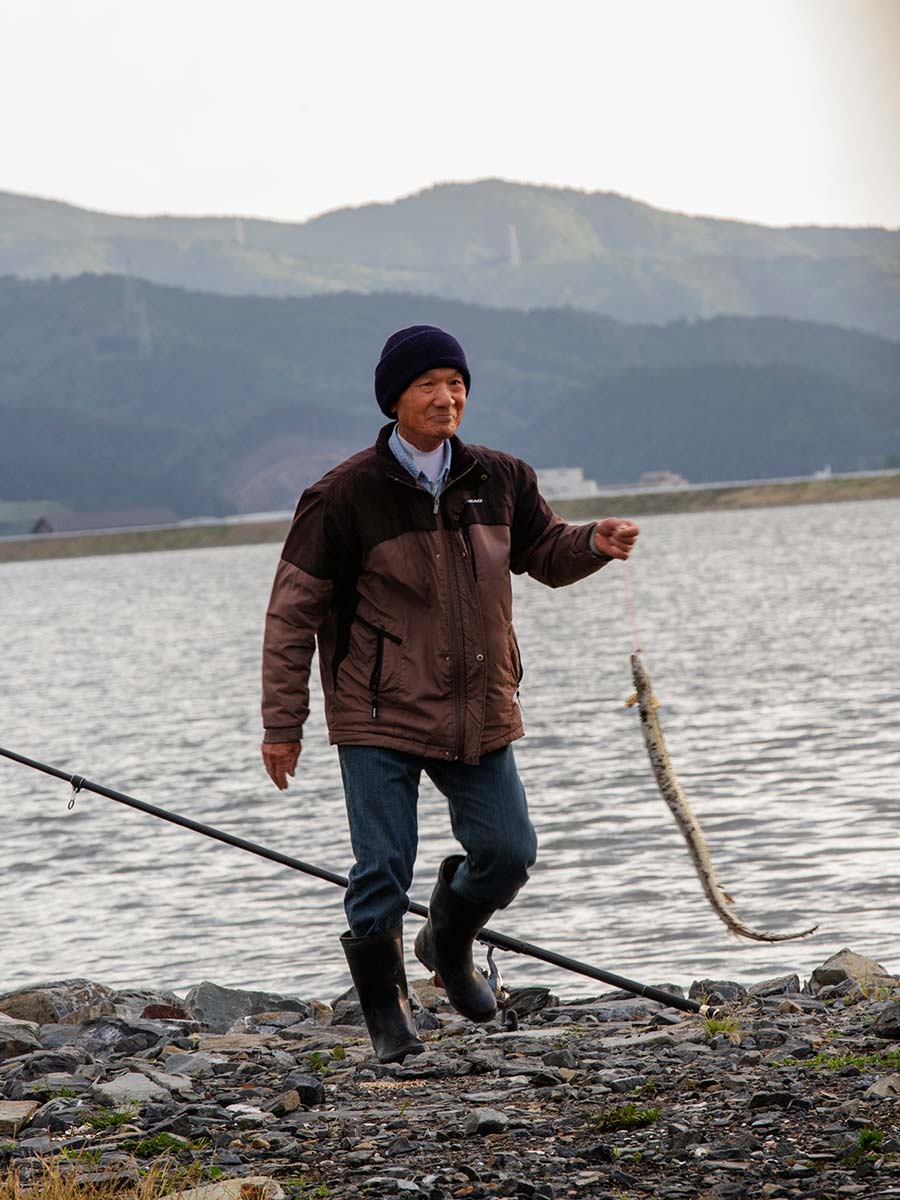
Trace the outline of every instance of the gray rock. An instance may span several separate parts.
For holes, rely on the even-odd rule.
[[[761,982],[750,987],[746,992],[749,997],[763,998],[774,996],[792,995],[800,992],[801,988],[800,980],[798,974],[790,974]]]
[[[53,1072],[38,1076],[30,1081],[18,1080],[9,1085],[10,1095],[18,1099],[46,1099],[48,1093],[58,1093],[62,1091],[77,1095],[91,1091],[92,1084],[87,1078],[67,1072]]]
[[[61,1133],[82,1122],[90,1110],[88,1105],[83,1102],[66,1098],[55,1098],[42,1105],[32,1117],[29,1123],[30,1130],[46,1129],[49,1133]]]
[[[285,1116],[299,1109],[301,1105],[301,1098],[297,1090],[293,1088],[283,1092],[264,1105],[265,1111],[271,1112],[276,1116]]]
[[[516,1011],[519,1016],[529,1015],[545,1009],[554,1007],[559,1004],[558,998],[552,994],[550,988],[545,986],[529,986],[510,990],[507,1007]]]
[[[618,1094],[622,1094],[630,1092],[645,1085],[647,1081],[647,1076],[643,1075],[633,1075],[617,1076],[613,1073],[609,1073],[614,1077],[602,1080],[609,1088],[611,1092]]]
[[[635,999],[632,993],[619,989],[615,989],[603,993],[598,997],[588,1001],[580,1001],[572,1003],[586,1004],[603,1003],[613,1001],[631,1001]],[[668,982],[655,982],[651,985],[658,989],[683,998],[685,997],[685,990],[679,985]]]
[[[35,1023],[27,1020],[15,1019],[7,1014],[0,1012],[0,1061],[27,1054],[32,1051],[40,1049],[40,1041],[38,1036],[39,1026]]]
[[[252,1129],[272,1119],[271,1115],[257,1105],[246,1102],[237,1102],[225,1105],[226,1111],[232,1114],[237,1125],[242,1128]]]
[[[660,1047],[672,1047],[677,1044],[671,1034],[663,1031],[655,1031],[642,1034],[627,1036],[604,1037],[600,1039],[600,1046],[605,1050],[641,1050]]]
[[[0,1135],[9,1136],[14,1136],[18,1133],[19,1129],[24,1127],[38,1109],[38,1104],[31,1100],[21,1100],[17,1101],[5,1100],[0,1100]]]
[[[880,1078],[867,1089],[864,1093],[864,1097],[886,1098],[900,1095],[900,1074],[894,1073]]]
[[[72,1073],[77,1072],[89,1059],[88,1054],[81,1047],[67,1046],[54,1051],[48,1051],[40,1049],[29,1054],[15,1064],[10,1064],[11,1073],[10,1077],[20,1080],[31,1081],[49,1073],[61,1072]]]
[[[200,1022],[213,1033],[226,1033],[239,1018],[253,1014],[278,1010],[293,1010],[305,1018],[311,1015],[311,1006],[298,996],[226,988],[207,981],[189,990],[183,1002],[183,1007],[193,1019]]]
[[[160,1084],[137,1072],[129,1072],[112,1080],[95,1086],[94,1095],[100,1103],[110,1107],[117,1107],[130,1103],[144,1104],[153,1101],[163,1101],[171,1099],[169,1091]]]
[[[692,1128],[688,1125],[672,1122],[665,1127],[665,1139],[670,1149],[677,1152],[703,1142],[706,1135],[706,1129]]]
[[[137,1054],[173,1036],[173,1030],[180,1031],[182,1022],[126,1020],[120,1016],[102,1016],[95,1020],[85,1021],[78,1034],[77,1043],[92,1055],[118,1055]]]
[[[224,1058],[218,1059],[200,1052],[179,1052],[170,1054],[164,1060],[165,1069],[176,1074],[197,1078],[214,1073],[217,1061],[226,1062]]]
[[[86,979],[77,978],[68,980],[32,984],[0,995],[0,1012],[23,1020],[32,1021],[38,1024],[57,1023],[77,1024],[94,1017],[113,1014],[113,992],[105,986]]]
[[[646,1017],[656,1016],[662,1012],[659,1005],[652,1001],[637,997],[631,997],[626,999],[598,1001],[592,1004],[562,1005],[555,1006],[552,1011],[552,1016],[556,1021],[579,1022],[592,1019],[604,1022],[626,1022]]]
[[[861,999],[863,994],[861,990],[854,980],[847,978],[837,983],[819,986],[816,993],[817,997],[824,1002],[831,1001],[845,996],[849,997],[852,995],[855,1000]]]
[[[748,1099],[748,1108],[752,1111],[763,1109],[780,1108],[780,1109],[809,1108],[812,1102],[806,1098],[800,1097],[791,1092],[782,1090],[756,1092]]]
[[[892,1002],[877,1015],[872,1027],[872,1031],[876,1036],[881,1038],[900,1041],[900,1002]]]
[[[466,1119],[464,1123],[464,1133],[468,1136],[476,1135],[480,1136],[505,1130],[510,1119],[501,1111],[485,1108],[472,1112]]]
[[[168,1092],[195,1099],[194,1080],[186,1074],[177,1074],[164,1071],[147,1063],[136,1061],[132,1065],[136,1067],[140,1073],[144,1074],[150,1079]]]
[[[817,1052],[811,1043],[803,1040],[792,1040],[788,1039],[780,1049],[779,1054],[785,1058],[791,1058],[801,1060],[814,1057]]]
[[[822,988],[835,986],[847,982],[854,982],[859,984],[864,994],[868,994],[880,987],[898,988],[900,980],[888,972],[886,968],[872,959],[857,953],[848,948],[844,948],[829,958],[812,972],[809,982],[810,991],[817,996]]]
[[[415,1027],[418,1032],[428,1032],[440,1028],[440,1022],[437,1016],[427,1009],[423,1008],[414,1014],[414,1023]]]
[[[672,1052],[677,1058],[683,1061],[687,1061],[705,1056],[710,1057],[714,1055],[714,1051],[710,1045],[698,1044],[687,1042],[677,1044]]]
[[[288,1009],[255,1013],[244,1016],[235,1021],[227,1032],[239,1033],[244,1032],[276,1033],[283,1029],[293,1026],[297,1027],[308,1021],[310,1029],[317,1029],[318,1023],[312,1018],[297,1019],[301,1016],[296,1010]]]
[[[692,982],[688,993],[690,998],[713,1005],[722,1005],[742,1000],[747,994],[747,988],[737,983],[730,981],[720,981],[707,979]]]
[[[173,992],[147,989],[124,989],[115,991],[110,995],[111,1015],[119,1016],[128,1019],[159,1019],[155,1012],[146,1012],[147,1009],[161,1009],[172,1010],[176,1015],[174,1019],[185,1019],[188,1015],[184,1009],[182,1000]]]
[[[572,1069],[576,1068],[576,1059],[573,1053],[568,1049],[561,1049],[548,1052],[541,1057],[544,1065]]]
[[[787,1039],[787,1035],[781,1030],[774,1026],[762,1026],[754,1029],[753,1036],[757,1046],[761,1049],[770,1049],[774,1047],[781,1046]]]
[[[39,1156],[44,1156],[49,1155],[53,1147],[53,1143],[49,1135],[45,1134],[18,1139],[17,1144],[18,1151],[24,1154]]]
[[[295,1090],[298,1094],[300,1103],[306,1107],[325,1103],[325,1090],[322,1081],[315,1076],[305,1073],[296,1072],[288,1075],[282,1082],[283,1091]]]
[[[81,1028],[79,1024],[46,1023],[40,1026],[40,1044],[46,1050],[55,1050],[76,1044]]]
[[[355,987],[351,987],[332,1002],[332,1025],[365,1026],[365,1020]]]

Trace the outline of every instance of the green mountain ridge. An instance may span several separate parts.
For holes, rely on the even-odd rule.
[[[639,325],[718,315],[776,315],[861,329],[900,339],[900,230],[807,227],[776,228],[663,211],[619,195],[485,180],[476,182],[441,184],[393,202],[341,209],[301,223],[218,217],[130,217],[91,212],[54,201],[0,192],[0,272],[25,278],[72,277],[84,272],[128,274],[157,283],[231,295],[301,296],[343,291],[416,293],[504,308],[577,307]]]
[[[521,312],[402,294],[344,294],[299,298],[221,297],[100,274],[61,281],[0,280],[0,501],[25,501],[39,497],[81,510],[166,504],[187,515],[291,508],[301,489],[343,457],[371,442],[383,419],[373,399],[372,374],[382,343],[391,331],[416,322],[438,323],[461,337],[472,367],[473,387],[462,431],[465,440],[496,445],[541,466],[579,466],[601,483],[633,482],[643,470],[672,469],[697,482],[802,474],[830,463],[835,471],[881,466],[886,454],[900,452],[900,345],[874,335],[776,318],[725,318],[656,326],[629,326],[595,314],[561,309]]]

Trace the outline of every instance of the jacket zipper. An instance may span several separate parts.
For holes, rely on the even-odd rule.
[[[454,759],[461,758],[464,750],[465,688],[465,665],[462,658],[464,638],[460,623],[456,568],[453,562],[453,547],[441,517],[440,508],[441,493],[433,498],[433,513],[441,538],[448,575],[451,613],[450,626],[452,668],[455,682],[454,691],[454,706],[457,735],[454,747]],[[415,490],[420,490],[412,478],[391,474],[391,478],[405,486],[410,486]],[[456,479],[448,479],[443,492],[461,479],[473,469],[473,464]],[[380,682],[380,664],[383,646],[379,646],[376,653],[376,665],[379,669],[379,676],[376,682]],[[377,691],[373,691],[373,716],[377,717]],[[370,627],[390,638],[386,631],[379,631],[377,627]]]
[[[372,702],[372,719],[379,719],[379,697],[381,676],[383,664],[384,640],[386,639],[398,645],[402,644],[401,638],[375,625],[357,614],[352,618],[376,634],[376,648],[375,661],[370,678],[370,687]]]
[[[465,667],[462,650],[464,642],[459,625],[459,601],[457,590],[456,568],[453,559],[453,547],[440,513],[440,498],[436,496],[434,510],[441,535],[448,578],[448,592],[450,611],[451,661],[454,680],[453,695],[456,731],[456,739],[454,745],[454,759],[460,759],[463,754],[465,740],[464,731],[465,707]]]

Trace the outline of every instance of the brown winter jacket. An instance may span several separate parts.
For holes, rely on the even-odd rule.
[[[308,678],[316,639],[331,743],[388,747],[424,756],[472,763],[524,734],[516,695],[523,670],[512,622],[511,569],[555,587],[581,580],[611,560],[591,549],[592,526],[571,526],[552,513],[539,493],[534,470],[508,454],[451,439],[452,458],[447,485],[438,501],[414,481],[390,450],[391,423],[382,429],[375,446],[350,457],[302,494],[277,570],[267,616],[263,658],[263,717],[266,742],[299,741],[309,704]]]

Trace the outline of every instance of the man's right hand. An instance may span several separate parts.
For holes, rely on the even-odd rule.
[[[300,741],[284,743],[263,743],[261,749],[266,771],[279,790],[286,790],[288,786],[287,776],[293,777],[301,749]]]

